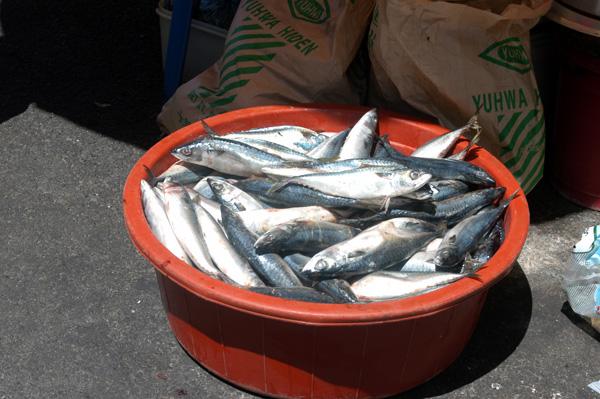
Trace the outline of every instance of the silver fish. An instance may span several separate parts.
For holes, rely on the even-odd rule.
[[[484,236],[499,219],[507,207],[518,191],[507,199],[500,202],[498,206],[493,208],[468,217],[463,220],[446,232],[436,254],[435,261],[437,267],[443,269],[454,268],[462,262],[468,252],[475,248],[481,241]]]
[[[377,301],[394,299],[417,295],[442,287],[450,283],[461,279],[465,277],[471,277],[474,275],[457,273],[439,272],[431,273],[397,272],[385,270],[369,274],[352,283],[351,287],[355,294],[360,300],[367,301]]]
[[[184,161],[178,161],[173,164],[165,171],[158,176],[153,178],[151,182],[154,185],[165,180],[165,178],[169,177],[183,184],[188,184],[197,181],[213,171],[211,169],[204,166],[191,163]]]
[[[239,137],[232,140],[247,144],[266,152],[277,156],[287,161],[309,161],[314,160],[314,158],[304,153],[280,144],[266,140],[246,137]],[[225,136],[225,138],[230,138],[229,136]]]
[[[236,182],[236,186],[253,195],[261,201],[276,207],[290,207],[311,206],[316,205],[333,208],[348,207],[365,208],[364,201],[345,197],[329,195],[305,186],[297,185],[287,185],[275,191],[273,188],[274,182],[263,178],[250,178]],[[367,206],[371,206],[370,202]]]
[[[261,255],[257,254],[254,248],[254,244],[258,236],[246,227],[243,222],[238,213],[233,212],[226,207],[222,207],[221,214],[222,212],[223,225],[228,237],[232,244],[240,254],[244,256],[255,271],[268,285],[280,287],[303,286],[302,282],[298,278],[287,263],[283,259],[280,255],[271,253]]]
[[[209,136],[205,136],[197,140],[171,150],[171,154],[177,158],[183,160],[212,168],[220,172],[246,177],[256,175],[262,176],[261,168],[267,166],[279,166],[283,160],[279,157],[265,152],[249,145],[220,137]]]
[[[482,131],[478,131],[475,136],[471,139],[470,143],[462,150],[455,154],[454,154],[447,156],[447,159],[462,160],[464,160],[471,149],[478,141],[480,137]]]
[[[345,141],[339,152],[339,159],[361,158],[368,157],[372,149],[376,134],[375,132],[378,122],[378,112],[376,108],[373,108],[365,113],[351,129],[347,136]]]
[[[334,222],[338,219],[335,214],[326,208],[321,206],[307,206],[305,207],[277,208],[271,208],[256,210],[241,211],[237,213],[239,217],[244,223],[246,227],[255,233],[261,235],[277,225],[301,218],[310,220]]]
[[[390,167],[367,167],[358,169],[340,172],[326,172],[287,178],[276,182],[267,194],[278,190],[291,183],[307,186],[327,194],[358,199],[383,199],[413,192],[424,185],[431,179],[431,175],[417,170],[401,169]]]
[[[210,213],[199,204],[195,203],[194,209],[199,223],[201,227],[202,235],[206,243],[209,254],[217,268],[225,274],[229,278],[238,284],[245,287],[250,286],[265,286],[264,282],[260,279],[248,262],[237,251],[229,241],[221,225],[214,219]]]
[[[208,178],[207,180],[209,185],[219,202],[236,212],[240,211],[265,209],[267,206],[239,188],[225,180]]]
[[[481,130],[480,126],[478,122],[478,116],[474,115],[466,125],[438,136],[430,140],[413,151],[411,155],[412,157],[431,158],[443,158],[459,139],[461,135],[463,136],[471,129]]]
[[[300,287],[250,287],[248,289],[254,292],[279,298],[306,302],[319,303],[327,303],[331,304],[340,303],[340,301],[325,293],[310,287],[298,286]]]
[[[159,198],[155,191],[146,180],[141,180],[141,191],[143,208],[146,219],[152,231],[161,243],[176,257],[188,264],[192,265],[191,261],[179,242],[174,233],[167,216],[164,205],[163,200]]]
[[[327,139],[327,136],[318,133],[313,130],[304,127],[289,125],[283,125],[279,126],[263,127],[249,129],[244,131],[232,132],[226,134],[223,136],[232,139],[237,139],[241,137],[260,139],[279,144],[298,151],[305,152],[312,150],[318,145]]]
[[[332,246],[314,255],[301,271],[310,277],[321,278],[344,277],[371,272],[384,269],[398,262],[411,256],[436,237],[440,235],[439,231],[428,232],[416,231],[403,228],[405,222],[392,219],[378,224],[362,232],[353,238]]]
[[[313,158],[321,159],[326,158],[331,158],[338,157],[341,149],[351,129],[349,128],[345,130],[330,136],[325,140],[317,146],[307,153],[307,155]]]
[[[168,178],[163,182],[165,199],[165,208],[172,228],[178,240],[196,267],[207,274],[218,279],[222,279],[222,273],[213,263],[211,259],[205,242],[202,236],[201,228],[197,220],[193,202],[189,195],[185,186]]]
[[[494,186],[496,183],[495,179],[486,171],[482,168],[474,164],[465,161],[442,158],[422,158],[409,156],[404,154],[393,147],[389,142],[389,137],[385,135],[380,137],[380,141],[387,151],[390,156],[407,167],[423,171],[431,174],[435,180],[458,180],[477,185],[488,186]]]
[[[313,254],[335,244],[353,237],[358,234],[360,230],[348,226],[326,221],[318,221],[307,219],[297,219],[289,222],[278,224],[264,233],[259,237],[254,245],[258,253],[290,251]]]

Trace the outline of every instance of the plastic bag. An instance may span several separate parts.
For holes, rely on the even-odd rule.
[[[371,64],[368,98],[370,105],[427,119],[450,129],[459,128],[479,109],[479,121],[483,128],[479,144],[502,161],[515,177],[525,192],[530,191],[543,175],[545,140],[545,123],[541,101],[531,63],[529,31],[549,9],[552,2],[548,0],[488,0],[466,1],[378,0],[373,15],[369,36],[369,49]]]
[[[580,241],[574,245],[563,279],[562,286],[567,295],[569,303],[573,311],[587,319],[591,319],[591,323],[597,330],[600,320],[600,226],[593,226],[585,230]]]

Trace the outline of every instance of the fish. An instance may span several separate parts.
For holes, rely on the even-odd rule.
[[[292,253],[285,256],[284,259],[290,266],[305,286],[312,287],[319,291],[323,292],[344,303],[352,303],[359,302],[351,288],[347,280],[337,278],[318,280],[320,281],[313,280],[302,274],[302,268],[310,259],[310,257],[300,253]]]
[[[194,204],[188,193],[186,188],[182,184],[167,177],[163,183],[164,194],[165,198],[165,210],[172,228],[179,242],[189,257],[192,261],[194,266],[208,275],[218,279],[222,279],[223,274],[214,264],[211,259],[198,222],[194,208]]]
[[[433,180],[428,183],[428,187],[432,190],[432,194],[429,199],[432,201],[442,201],[464,194],[468,193],[471,189],[467,183],[457,180]]]
[[[289,184],[276,190],[273,190],[274,181],[268,180],[263,178],[256,177],[238,181],[235,186],[253,195],[261,201],[276,207],[292,207],[311,206],[315,205],[330,208],[343,208],[347,207],[362,208],[369,207],[373,204],[365,204],[362,200],[326,194],[311,188],[294,184]]]
[[[254,245],[255,249],[259,253],[290,251],[313,254],[330,246],[353,237],[361,231],[355,228],[327,221],[318,221],[302,218],[276,225],[264,233],[259,237]]]
[[[323,292],[322,292],[310,287],[249,287],[248,290],[261,294],[291,300],[315,303],[320,303],[333,304],[340,303],[340,301]]]
[[[479,140],[482,131],[478,131],[466,147],[457,153],[453,154],[450,155],[445,158],[449,159],[460,160],[465,160],[466,157],[469,152],[472,148]]]
[[[275,226],[301,218],[307,220],[333,222],[337,221],[337,216],[328,209],[322,206],[306,206],[304,207],[276,208],[271,208],[256,210],[238,211],[238,215],[248,229],[259,235],[262,235]]]
[[[463,261],[467,253],[476,247],[484,236],[499,219],[518,192],[517,189],[508,199],[500,201],[498,206],[467,217],[446,232],[434,259],[436,266],[441,269],[448,269],[456,267],[459,263]]]
[[[423,171],[432,175],[434,180],[459,180],[464,182],[488,187],[497,185],[495,179],[486,171],[482,168],[472,163],[464,161],[442,158],[426,158],[412,157],[404,154],[393,147],[389,142],[389,137],[385,135],[380,138],[381,143],[387,150],[390,156],[404,165],[408,168]]]
[[[203,238],[206,243],[209,254],[216,267],[235,283],[245,287],[252,286],[265,286],[264,282],[262,281],[244,257],[239,254],[228,239],[222,227],[207,210],[203,208],[201,204],[194,203],[194,208],[198,222],[200,225]]]
[[[212,191],[219,202],[234,211],[258,210],[268,208],[268,206],[258,200],[251,195],[225,180],[208,178],[207,181]]]
[[[165,171],[158,176],[152,178],[150,184],[154,185],[165,180],[168,176],[182,184],[188,184],[197,181],[213,171],[210,168],[200,165],[184,161],[178,161],[173,164]]]
[[[367,229],[352,238],[337,244],[317,253],[302,269],[303,274],[319,279],[336,277],[343,278],[354,275],[368,273],[384,269],[398,262],[411,256],[436,237],[440,235],[440,231],[417,231],[404,228],[405,222],[402,217],[385,221]]]
[[[467,123],[467,124],[459,128],[437,136],[414,150],[410,156],[412,157],[431,158],[443,158],[450,150],[454,146],[458,139],[471,129],[475,129],[480,130],[481,128],[478,122],[478,116],[476,113]]]
[[[247,228],[238,213],[233,212],[226,207],[222,206],[221,212],[224,229],[229,239],[234,247],[248,262],[262,280],[271,286],[278,287],[291,287],[304,286],[290,267],[280,255],[271,253],[261,255],[256,253],[254,246],[258,235]]]
[[[317,146],[308,152],[307,155],[313,158],[318,159],[329,158],[329,159],[338,157],[341,149],[351,129],[352,128],[348,128],[338,133],[332,135],[322,142]]]
[[[339,159],[362,158],[370,156],[376,134],[375,132],[378,122],[378,112],[376,108],[373,108],[365,113],[350,130],[339,152]]]
[[[260,139],[279,144],[295,150],[307,152],[313,149],[328,138],[327,137],[311,129],[304,127],[289,125],[282,125],[278,126],[261,127],[235,132],[231,132],[223,135],[231,140],[235,140],[241,137]]]
[[[304,153],[280,144],[266,140],[246,137],[239,137],[233,140],[235,141],[244,143],[259,149],[273,155],[275,155],[287,161],[311,161],[316,159]],[[228,136],[224,137],[228,139]]]
[[[151,230],[157,238],[174,256],[192,266],[192,263],[184,249],[182,247],[174,233],[167,216],[163,200],[159,198],[157,194],[149,183],[145,180],[140,180],[142,203],[145,217]]]
[[[465,218],[475,213],[484,207],[491,204],[504,194],[506,188],[502,187],[490,187],[472,191],[441,201],[433,201],[428,204],[433,207],[434,211],[409,207],[392,208],[388,210],[384,210],[365,217],[338,219],[338,223],[343,224],[362,229],[366,228],[385,220],[400,217],[411,217],[420,219],[434,223],[444,222],[450,228]]]
[[[358,199],[376,199],[383,200],[387,198],[406,194],[416,190],[421,187],[431,179],[431,175],[418,170],[402,169],[391,167],[367,167],[341,172],[326,172],[287,178],[274,183],[267,195],[291,183],[306,186],[327,194]]]
[[[204,136],[199,139],[195,140],[190,143],[177,147],[171,150],[171,154],[177,158],[185,161],[209,167],[223,173],[246,177],[257,175],[262,176],[261,168],[267,166],[279,166],[283,161],[283,159],[275,155],[270,154],[247,144],[223,138],[219,136]]]
[[[378,301],[396,299],[422,294],[445,286],[452,282],[459,280],[466,277],[475,277],[477,274],[461,273],[439,272],[432,273],[426,272],[421,273],[417,272],[400,272],[385,270],[366,275],[356,281],[352,282],[351,287],[357,298],[362,301]]]

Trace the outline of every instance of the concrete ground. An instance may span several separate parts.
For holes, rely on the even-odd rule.
[[[205,371],[179,346],[167,323],[153,269],[132,244],[125,229],[121,203],[123,185],[133,164],[161,137],[155,119],[163,102],[159,30],[154,1],[53,2],[0,0],[0,174],[3,188],[0,200],[0,398],[257,398]],[[567,201],[543,179],[528,197],[532,226],[515,270],[490,290],[476,330],[463,353],[448,369],[422,386],[395,397],[404,399],[439,398],[599,398],[587,385],[600,379],[600,335],[570,309],[560,283],[571,248],[586,227],[600,224],[600,214]]]

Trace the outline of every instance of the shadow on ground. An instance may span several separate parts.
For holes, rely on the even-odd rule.
[[[33,102],[40,108],[104,135],[147,149],[161,137],[156,118],[163,103],[159,21],[155,11],[157,0],[149,0],[140,8],[140,2],[115,1],[85,2],[71,0],[60,2],[1,0],[0,21],[0,88],[0,123],[24,112]]]

